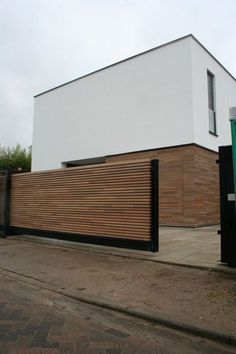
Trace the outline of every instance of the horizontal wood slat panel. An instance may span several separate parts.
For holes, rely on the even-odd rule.
[[[219,208],[220,204],[219,199],[219,169],[215,159],[219,159],[217,153],[192,144],[184,146],[166,148],[147,151],[143,151],[106,157],[108,163],[114,162],[118,163],[139,160],[146,160],[159,159],[159,221],[160,225],[185,226],[193,227],[220,223],[220,217]]]
[[[151,241],[151,161],[138,161],[133,163],[105,164],[41,172],[12,175],[11,204],[11,226],[16,227],[61,232],[75,233],[84,235],[113,237],[134,240]]]

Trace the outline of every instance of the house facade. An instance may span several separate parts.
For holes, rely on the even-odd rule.
[[[219,223],[219,217],[218,168],[216,164],[218,146],[230,144],[229,107],[236,105],[236,80],[209,52],[194,36],[189,35],[112,65],[35,96],[34,124],[32,158],[32,170],[36,171],[67,167],[83,164],[125,160],[158,158],[160,162],[160,224],[175,225],[198,226]]]

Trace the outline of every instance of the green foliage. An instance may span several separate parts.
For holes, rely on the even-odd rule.
[[[31,171],[31,155],[32,147],[26,148],[28,149],[24,148],[19,144],[18,144],[14,147],[0,147],[0,170],[10,169],[15,170],[23,169],[23,172],[27,172]]]

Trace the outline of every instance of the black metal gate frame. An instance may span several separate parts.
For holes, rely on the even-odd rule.
[[[11,170],[7,169],[9,170],[0,171],[0,174],[5,175],[5,180],[4,185],[5,183],[4,190],[4,199],[3,214],[4,224],[2,225],[0,225],[0,230],[4,231],[3,232],[3,235],[0,236],[5,238],[11,234],[10,229],[10,203],[11,183]]]
[[[141,250],[155,252],[159,251],[159,167],[158,160],[151,160],[151,241],[135,240],[103,236],[97,236],[77,234],[61,232],[57,232],[46,230],[32,229],[28,228],[14,227],[10,227],[10,211],[11,207],[10,203],[11,195],[11,176],[12,172],[9,170],[4,171],[5,175],[5,185],[4,208],[4,225],[2,226],[4,237],[15,235],[25,234],[49,238],[53,238],[78,242],[96,244],[108,246]]]
[[[236,268],[236,228],[235,205],[234,200],[229,200],[229,196],[235,194],[234,187],[233,168],[232,149],[232,145],[228,146],[221,146],[219,149],[219,161],[220,183],[220,203],[221,225],[221,229],[219,232],[221,236],[221,263],[227,263],[231,267]]]

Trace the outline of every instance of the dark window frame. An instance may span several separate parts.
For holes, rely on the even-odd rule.
[[[64,168],[68,168],[81,166],[97,164],[105,163],[105,156],[101,156],[101,157],[90,158],[86,159],[82,159],[69,161],[65,161],[61,163],[62,167]]]
[[[215,76],[211,71],[207,70],[207,82],[208,102],[208,119],[209,129],[209,133],[217,137],[218,136],[217,132],[216,115],[216,106],[215,101],[216,103],[215,86]],[[210,129],[210,115],[213,115],[213,129]]]

